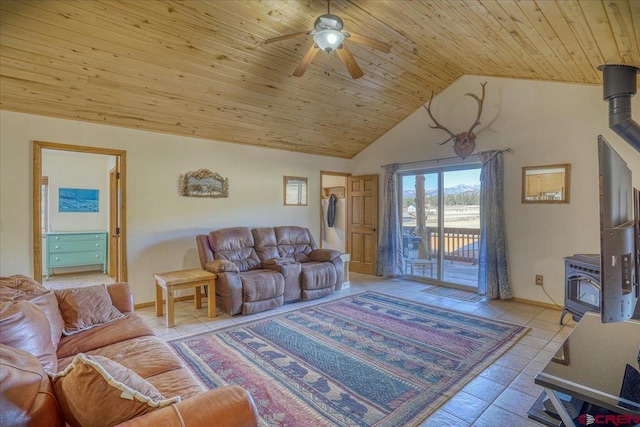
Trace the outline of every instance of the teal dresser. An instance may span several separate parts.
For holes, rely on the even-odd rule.
[[[46,279],[51,275],[52,269],[60,267],[67,267],[100,264],[102,267],[102,272],[106,274],[107,266],[107,231],[97,231],[93,232],[52,232],[46,233]]]

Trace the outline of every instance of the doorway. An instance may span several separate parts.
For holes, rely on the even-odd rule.
[[[376,275],[378,255],[378,174],[347,177],[347,190],[346,194],[347,214],[347,250],[350,255],[350,269],[354,272],[371,275]]]
[[[477,288],[480,229],[480,165],[466,165],[462,167],[451,167],[428,169],[401,173],[399,181],[401,198],[403,255],[405,274],[414,278],[456,287]]]
[[[48,276],[57,266],[63,271],[69,270],[98,269],[105,273],[114,281],[127,281],[126,254],[126,151],[46,142],[33,141],[33,242],[34,278],[42,283],[44,271]],[[76,171],[64,166],[65,159],[76,165],[89,160],[98,162],[103,173],[94,174],[90,165],[86,177],[93,176],[94,181],[88,184],[89,179],[83,179],[82,166]],[[46,239],[55,235],[66,243],[48,247]],[[46,162],[57,155],[62,166],[56,169]],[[92,235],[93,242],[78,241],[78,234]],[[56,251],[66,251],[64,256],[52,255]],[[88,253],[88,246],[96,247],[95,251]],[[79,194],[88,194],[89,201]],[[57,171],[63,170],[66,176],[62,179],[62,173]],[[67,206],[77,205],[67,210]],[[77,194],[72,190],[81,190]],[[72,255],[66,255],[67,249]],[[95,256],[96,265],[92,264]],[[67,237],[73,241],[66,242]],[[69,262],[62,262],[70,258]]]
[[[346,189],[348,173],[320,171],[321,192],[321,211],[320,248],[331,249],[346,253],[347,244],[346,241],[347,236],[346,229]]]

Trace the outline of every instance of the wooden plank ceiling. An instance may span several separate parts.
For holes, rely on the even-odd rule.
[[[353,81],[335,54],[320,53],[301,79],[291,74],[312,43],[311,35],[264,45],[264,39],[312,29],[315,18],[327,11],[325,0],[223,0],[201,1],[135,0],[23,1],[1,0],[0,5],[0,109],[295,151],[350,159],[436,94],[465,74],[591,84],[602,84],[598,66],[606,63],[640,66],[640,0],[407,1],[393,0],[333,0],[330,11],[344,19],[346,30],[390,44],[391,52],[387,54],[349,40],[345,41],[365,75]]]

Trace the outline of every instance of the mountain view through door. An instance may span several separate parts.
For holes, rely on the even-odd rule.
[[[480,232],[480,169],[475,167],[470,169],[440,170],[406,173],[401,175],[403,251],[405,274],[419,278],[465,286],[477,287],[478,271],[478,256]]]

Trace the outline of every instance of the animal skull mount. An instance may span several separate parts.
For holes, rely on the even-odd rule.
[[[478,113],[475,121],[469,129],[469,130],[456,134],[440,124],[433,116],[430,109],[433,98],[433,94],[427,106],[424,106],[435,126],[429,125],[432,129],[440,129],[448,133],[451,137],[438,145],[443,145],[452,140],[454,141],[454,151],[457,156],[464,160],[468,156],[474,151],[476,135],[473,133],[473,129],[480,124],[480,119],[482,111],[485,94],[485,83],[481,83],[482,89],[481,98],[472,93],[466,93],[465,95],[469,96],[476,100],[478,104]]]

